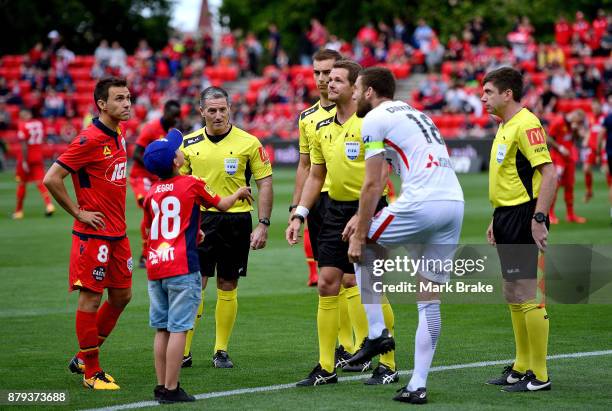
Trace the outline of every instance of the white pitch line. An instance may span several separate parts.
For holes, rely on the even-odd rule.
[[[292,388],[296,388],[295,383],[282,384],[266,386],[213,392],[194,395],[197,400],[255,393],[277,391]],[[453,365],[432,367],[429,372],[435,372],[471,368],[477,368],[491,366],[508,364],[515,359],[505,359],[507,360],[488,361],[460,364]],[[89,409],[84,411],[111,411],[143,408],[161,405],[156,401],[143,401],[101,408]],[[588,357],[595,356],[612,355],[612,350],[602,350],[604,351],[581,352],[554,355],[546,356],[550,360],[559,359]],[[365,379],[365,375],[360,375],[345,377],[340,377],[338,381],[353,381]],[[407,370],[398,372],[402,375],[411,374],[413,370]]]

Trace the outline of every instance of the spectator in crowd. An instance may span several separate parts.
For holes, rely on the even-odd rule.
[[[138,46],[134,53],[135,58],[139,61],[142,62],[149,60],[153,57],[153,51],[149,45],[148,44],[147,40],[143,39],[141,39],[138,44]]]
[[[342,43],[336,35],[330,33],[329,40],[325,45],[324,48],[333,50],[338,51],[339,51],[342,45]]]
[[[566,46],[570,44],[571,37],[572,33],[572,28],[564,16],[560,16],[556,23],[554,28],[555,32],[555,43],[561,46]]]
[[[471,44],[475,46],[480,45],[485,43],[486,39],[486,34],[484,23],[482,16],[476,16],[469,24],[468,29],[470,33],[471,37]]]
[[[105,73],[106,69],[109,64],[111,58],[112,52],[110,48],[106,39],[102,39],[97,47],[94,52],[95,63],[92,69],[92,78],[99,78]]]
[[[553,114],[558,100],[558,96],[551,90],[550,81],[545,81],[541,92],[539,101],[537,103],[537,111],[545,115]],[[540,115],[539,118],[543,118]]]
[[[279,64],[278,57],[282,47],[281,44],[281,36],[276,25],[271,23],[268,27],[268,38],[267,49],[269,54],[271,58],[272,64],[279,68]]]
[[[589,37],[590,23],[586,21],[583,11],[576,11],[576,19],[572,26],[572,30],[573,34],[577,34],[580,40],[585,43],[588,43]]]
[[[393,26],[393,33],[395,39],[400,41],[405,44],[408,44],[410,41],[409,37],[409,33],[406,27],[404,22],[401,18],[396,16],[393,20],[394,25]]]
[[[248,57],[248,72],[253,75],[257,75],[259,71],[259,66],[261,58],[263,52],[263,48],[261,44],[253,32],[248,32],[245,43],[247,49]]]
[[[586,98],[596,98],[602,79],[601,74],[598,69],[595,65],[590,65],[582,77],[582,84]]]
[[[577,32],[572,33],[570,48],[572,57],[582,58],[591,56],[591,50],[587,43],[585,43]]]
[[[35,64],[41,59],[43,51],[43,43],[41,42],[37,42],[30,50],[28,54],[30,60],[32,64]]]
[[[113,41],[109,56],[108,66],[115,72],[123,76],[127,75],[127,55],[125,51],[121,46],[118,41]]]
[[[11,126],[11,116],[7,109],[6,104],[6,102],[4,98],[0,98],[0,130],[6,130],[10,128]]]
[[[314,52],[314,48],[312,43],[309,37],[310,31],[303,31],[298,41],[298,47],[299,59],[300,65],[306,66],[312,64],[312,60],[311,57]]]
[[[307,35],[308,38],[313,47],[314,50],[316,50],[323,47],[327,41],[328,37],[328,32],[324,25],[323,26],[318,19],[314,18],[310,21],[311,26],[310,30]]]
[[[429,44],[435,35],[434,31],[428,26],[423,18],[418,18],[417,26],[413,34],[413,40],[416,48],[421,50],[425,48],[427,49],[429,48]]]
[[[61,95],[58,94],[53,87],[48,87],[46,91],[46,95],[44,99],[43,110],[43,117],[47,118],[52,117],[63,117],[65,114],[65,110],[64,101]]]
[[[571,77],[565,69],[565,68],[561,66],[557,66],[554,70],[551,80],[551,89],[553,93],[561,98],[571,97],[572,85],[572,81]]]

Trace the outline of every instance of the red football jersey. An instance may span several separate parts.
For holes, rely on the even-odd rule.
[[[126,228],[125,208],[126,200],[126,186],[127,160],[125,139],[120,129],[113,131],[95,118],[90,126],[80,132],[56,162],[71,173],[77,199],[80,208],[87,211],[97,211],[104,214],[105,229],[96,230],[88,225],[75,220],[73,231],[80,234],[111,238],[121,238],[125,236]]]
[[[598,136],[603,128],[603,121],[605,117],[603,114],[596,116],[590,114],[589,116],[588,114],[590,127],[589,131],[589,135],[588,146],[596,151],[598,149],[597,142]]]
[[[25,141],[27,145],[27,157],[26,161],[31,164],[43,162],[43,146],[45,134],[43,122],[34,119],[23,122],[20,122],[18,126],[18,139],[21,141]],[[20,149],[17,155],[17,160],[21,162],[22,160],[22,152]]]
[[[554,120],[551,123],[549,131],[549,135],[554,138],[557,143],[570,149],[575,146],[574,144],[571,131],[567,123],[563,117],[559,117]]]
[[[562,46],[570,43],[572,33],[572,29],[570,25],[566,22],[557,22],[555,25],[555,39],[557,44]]]
[[[199,271],[200,267],[197,249],[197,238],[200,226],[200,205],[208,208],[217,206],[221,198],[212,191],[203,180],[193,176],[175,176],[171,178],[158,181],[153,184],[144,202],[145,218],[145,227],[150,228],[147,243],[148,253],[146,265],[149,280],[157,280]]]
[[[144,125],[135,143],[135,144],[144,148],[150,143],[163,137],[167,134],[168,130],[165,129],[162,124],[161,119],[156,119]],[[146,177],[153,181],[157,180],[157,176],[148,172],[144,166],[134,161],[130,173],[130,177]]]

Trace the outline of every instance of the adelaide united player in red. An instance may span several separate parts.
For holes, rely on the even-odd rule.
[[[612,177],[608,171],[606,151],[601,149],[601,145],[599,136],[603,128],[603,122],[605,118],[605,114],[603,113],[601,103],[595,100],[592,103],[592,112],[587,116],[589,121],[589,132],[584,141],[582,146],[586,148],[586,157],[584,161],[583,172],[584,170],[586,192],[585,193],[584,201],[587,202],[593,197],[593,175],[592,168],[600,164],[605,171],[608,188],[612,185]]]
[[[556,119],[552,122],[548,133],[551,138],[548,142],[552,148],[551,153],[551,157],[556,169],[559,183],[557,190],[562,186],[564,190],[564,198],[567,210],[566,221],[572,223],[585,223],[586,219],[575,214],[574,205],[574,191],[576,163],[578,159],[578,151],[576,143],[581,145],[584,138],[584,125],[585,115],[582,110],[575,110]],[[556,198],[556,194],[549,213],[551,224],[558,224],[558,219],[554,211]]]
[[[17,192],[16,190],[17,201],[15,211],[12,216],[14,220],[24,218],[23,205],[26,194],[26,184],[30,182],[34,182],[42,197],[46,207],[45,212],[45,216],[51,216],[55,210],[48,193],[42,182],[44,175],[43,146],[45,138],[44,124],[39,120],[33,119],[32,112],[26,108],[20,111],[20,121],[18,125],[18,138],[21,144],[21,149],[17,154],[17,165],[16,170]]]
[[[131,107],[130,94],[125,79],[109,77],[99,80],[94,89],[94,100],[100,115],[72,141],[68,148],[51,167],[44,178],[44,183],[58,203],[74,218],[69,275],[69,291],[79,290],[76,318],[76,332],[80,350],[69,363],[69,369],[75,373],[84,373],[83,383],[85,387],[97,390],[115,390],[120,388],[111,376],[102,371],[99,362],[99,348],[111,332],[124,308],[131,299],[132,271],[133,265],[129,243],[126,234],[126,221],[125,212],[127,161],[125,139],[119,127],[119,122],[129,119]],[[77,201],[73,201],[67,191],[64,180],[71,173]],[[107,300],[101,305],[104,289],[107,289]]]
[[[164,105],[162,117],[149,122],[144,125],[135,143],[135,147],[133,155],[133,164],[129,176],[129,182],[135,195],[138,206],[142,209],[144,200],[153,182],[158,180],[157,176],[147,171],[143,162],[143,154],[148,144],[165,136],[171,128],[175,127],[181,115],[181,108],[179,102],[175,100],[169,100]],[[141,224],[142,253],[139,260],[139,267],[144,269],[146,252],[145,247],[146,238],[144,217]]]

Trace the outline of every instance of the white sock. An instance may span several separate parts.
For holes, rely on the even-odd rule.
[[[369,329],[368,338],[373,339],[380,337],[385,326],[383,313],[381,304],[380,302],[381,298],[373,292],[373,289],[370,284],[362,284],[366,287],[362,287],[361,266],[357,264],[354,264],[357,283],[362,294],[362,302],[369,302],[363,304],[368,321]],[[363,279],[364,282],[370,282],[366,279]]]
[[[409,391],[414,391],[422,387],[426,387],[427,378],[435,351],[441,327],[440,304],[438,300],[434,302],[422,302],[417,304],[419,316],[419,321],[415,337],[414,370],[410,381],[407,387]]]

